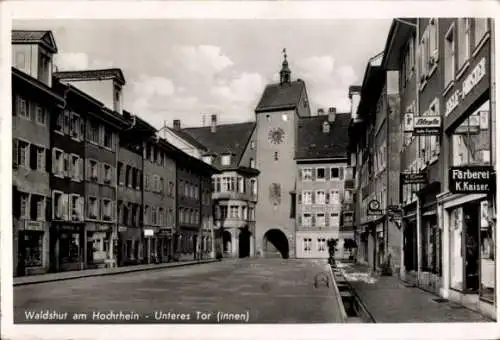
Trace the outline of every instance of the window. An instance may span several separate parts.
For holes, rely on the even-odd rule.
[[[174,195],[174,183],[171,181],[169,181],[169,188],[168,195],[169,197],[173,197]]]
[[[56,117],[54,125],[54,131],[62,134],[64,131],[64,114],[62,111],[58,111],[57,113],[56,111]]]
[[[278,161],[279,157],[279,156],[278,152],[274,152],[274,160],[277,161]]]
[[[97,161],[88,159],[89,169],[89,174],[91,179],[95,181],[99,180],[98,179],[98,165]]]
[[[113,217],[112,210],[112,201],[109,199],[102,199],[102,201],[103,207],[102,205],[103,220],[107,220],[108,221],[112,220],[112,215]]]
[[[38,79],[45,83],[46,84],[48,84],[50,79],[50,57],[44,53],[40,53],[39,62],[39,68]]]
[[[149,225],[150,221],[150,217],[151,211],[150,213],[150,208],[147,204],[144,208],[144,224]]]
[[[344,197],[345,203],[349,203],[348,204],[352,203],[352,194],[351,190],[345,190],[344,193]]]
[[[250,147],[252,150],[255,149],[255,141],[252,140],[250,143]]]
[[[330,190],[330,196],[329,194],[330,204],[332,205],[336,205],[340,204],[340,196],[339,191],[334,189],[335,190]]]
[[[82,162],[81,158],[77,155],[72,154],[70,157],[70,177],[74,180],[79,181],[81,178],[82,174],[81,170]]]
[[[238,177],[238,192],[240,193],[244,193],[245,189],[244,184],[244,178],[242,177]]]
[[[32,194],[31,193],[30,202],[30,219],[33,220],[45,220],[45,197],[40,195]]]
[[[257,195],[257,183],[256,179],[251,179],[250,181],[252,193],[253,195]]]
[[[65,156],[62,150],[57,149],[53,149],[53,156],[52,160],[53,172],[56,176],[62,177],[64,176],[65,164]]]
[[[110,183],[112,182],[112,167],[108,164],[103,164],[104,172],[104,182],[109,184]]]
[[[335,213],[330,213],[329,225],[332,227],[339,227],[340,222],[339,213],[333,212]]]
[[[16,68],[20,69],[24,69],[26,66],[26,62],[25,53],[23,52],[16,52],[15,60],[15,64]]]
[[[302,194],[302,204],[312,204],[312,192],[308,191],[303,191]]]
[[[81,128],[80,124],[81,124],[80,116],[72,111],[70,121],[70,136],[76,140],[80,140],[82,138],[81,131],[82,133]]]
[[[329,170],[331,170],[331,179],[339,179],[340,175],[340,171],[338,167],[333,167]]]
[[[21,117],[28,119],[30,119],[28,104],[27,100],[20,95],[18,95],[17,98],[17,114]]]
[[[44,233],[39,231],[24,230],[20,232],[20,236],[23,240],[24,249],[18,250],[23,252],[25,265],[27,267],[41,267],[43,264],[43,237]]]
[[[427,30],[422,34],[421,40],[419,46],[420,76],[420,84],[422,84],[426,82],[429,71],[430,70],[429,65],[429,29],[425,29]]]
[[[250,168],[255,168],[255,160],[252,158],[250,158]]]
[[[239,207],[237,206],[230,206],[230,218],[238,219],[239,217]]]
[[[231,163],[231,155],[222,155],[221,160],[221,164],[224,166],[229,166]]]
[[[59,220],[63,218],[63,193],[55,191],[53,191],[52,201],[53,207],[52,205],[53,219]]]
[[[324,238],[318,238],[317,241],[318,251],[322,252],[326,251],[326,239]]]
[[[325,226],[325,214],[323,213],[320,213],[316,214],[316,226],[321,226],[319,227]]]
[[[242,216],[243,220],[246,220],[244,221],[248,220],[248,213],[247,208],[246,206],[242,206]]]
[[[304,212],[302,221],[304,226],[311,226],[312,222],[311,214],[309,213],[305,213]]]
[[[99,209],[98,201],[96,197],[88,197],[88,217],[92,219],[97,219],[98,215],[98,207]]]
[[[113,135],[111,131],[107,127],[103,127],[104,129],[104,141],[103,143],[105,148],[112,149],[113,147]]]
[[[203,156],[203,161],[209,164],[213,163],[212,162],[212,156]]]
[[[305,168],[303,169],[302,170],[302,177],[303,181],[311,181],[312,179],[312,168]]]
[[[455,31],[455,27],[453,23],[446,34],[445,39],[445,44],[444,49],[445,57],[444,74],[445,88],[454,80],[455,72]]]
[[[465,64],[469,59],[470,55],[470,20],[467,18],[458,18],[457,21],[457,31],[458,35],[457,39],[458,55],[458,66],[459,70],[463,68]]]
[[[413,35],[410,39],[406,48],[405,54],[403,62],[402,69],[403,70],[401,80],[402,78],[402,85],[405,86],[407,82],[411,79],[414,73],[415,67],[415,39]]]
[[[99,126],[96,122],[90,121],[88,121],[87,138],[88,141],[93,143],[95,144],[99,144]]]
[[[438,44],[439,38],[437,20],[435,19],[430,19],[429,24],[429,34],[428,51],[429,75],[436,69],[438,60]]]
[[[312,239],[310,238],[304,238],[303,241],[304,248],[304,252],[311,252],[312,248]]]
[[[158,223],[158,207],[153,207],[151,208],[152,214],[152,225],[157,225]]]
[[[226,206],[220,206],[219,213],[220,211],[220,218],[223,219],[227,219],[228,215],[228,207]]]
[[[282,114],[282,120],[286,122],[287,120],[288,122],[288,115],[286,114]]]
[[[474,29],[474,46],[477,48],[481,42],[482,42],[484,37],[488,31],[488,19],[486,18],[475,18],[474,21],[475,28]]]
[[[323,190],[317,190],[316,192],[315,203],[318,204],[325,204],[325,191]]]
[[[35,106],[36,116],[36,121],[38,124],[45,125],[46,123],[46,112],[44,108],[40,105],[36,104]]]
[[[325,168],[316,168],[316,180],[320,181],[324,181],[325,179]]]
[[[75,221],[81,220],[83,216],[83,207],[81,204],[81,200],[79,195],[69,195],[70,213],[70,220]]]

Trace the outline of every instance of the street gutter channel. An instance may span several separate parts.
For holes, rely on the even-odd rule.
[[[347,315],[346,323],[375,323],[375,319],[371,315],[355,291],[338,268],[334,268],[332,267],[335,283],[339,290],[344,308]]]

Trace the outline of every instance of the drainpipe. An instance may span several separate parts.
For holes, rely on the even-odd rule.
[[[416,211],[417,245],[417,287],[420,281],[421,265],[421,253],[422,249],[421,240],[421,227],[420,204],[420,198],[417,194]],[[420,84],[420,71],[419,67],[420,65],[419,58],[416,58],[415,71],[416,69],[416,99],[415,101],[416,105],[416,109],[414,114],[419,115],[420,111],[419,98],[420,90],[419,92]],[[419,47],[420,37],[419,29],[420,27],[420,19],[417,19],[416,32],[416,43]],[[421,152],[420,143],[420,137],[417,137],[417,157],[420,157],[420,150]],[[422,57],[419,52],[419,57]]]

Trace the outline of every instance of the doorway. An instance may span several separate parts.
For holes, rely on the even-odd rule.
[[[249,257],[250,255],[250,240],[251,234],[247,227],[241,229],[239,235],[239,256],[240,258]]]

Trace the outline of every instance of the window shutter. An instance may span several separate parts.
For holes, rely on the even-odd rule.
[[[98,182],[100,183],[104,183],[105,181],[105,172],[106,174],[105,168],[105,164],[103,163],[98,163]]]
[[[301,180],[302,180],[303,176],[302,173],[302,169],[298,169],[298,179]]]
[[[56,150],[54,149],[52,149],[52,172],[53,174],[57,174],[57,165]]]
[[[314,191],[312,191],[311,194],[311,200],[312,204],[315,204],[315,197],[316,199],[315,195],[316,196]]]
[[[84,167],[84,159],[82,158],[80,158],[78,162],[79,172],[79,177],[78,175],[79,180],[83,180],[84,176],[83,177]]]
[[[339,169],[339,179],[342,180],[344,179],[344,169],[345,168],[341,167]]]
[[[327,191],[325,194],[325,204],[329,204],[330,199],[330,195]]]
[[[45,219],[48,220],[53,219],[52,212],[52,199],[50,196],[46,196],[48,197],[45,197]]]
[[[312,168],[311,171],[311,179],[313,182],[316,178],[316,168]]]
[[[297,195],[297,200],[298,204],[302,204],[302,192],[298,192]]]
[[[325,167],[325,180],[328,181],[330,180],[331,168]]]
[[[311,219],[311,226],[315,226],[316,222],[316,218],[314,214],[312,214]]]
[[[13,139],[12,150],[12,160],[13,168],[17,168],[18,166],[18,141],[17,139]]]
[[[37,147],[34,145],[32,144],[28,146],[29,150],[29,158],[30,168],[33,170],[37,170]]]
[[[330,217],[328,213],[325,213],[325,226],[328,227],[329,225],[329,223]]]
[[[86,180],[90,180],[92,174],[91,173],[91,163],[89,159],[86,159],[87,167],[86,165],[87,170],[86,171],[85,178]]]

